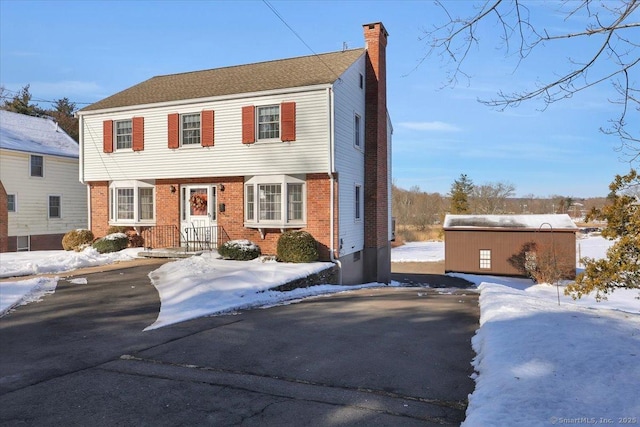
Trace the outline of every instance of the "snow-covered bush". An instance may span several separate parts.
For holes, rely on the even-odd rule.
[[[126,234],[122,233],[112,233],[94,242],[92,246],[100,253],[107,253],[116,252],[126,248],[129,244],[129,240]]]
[[[110,226],[107,231],[107,235],[117,233],[123,233],[127,235],[129,242],[127,246],[131,248],[138,247],[144,247],[144,239],[133,227],[127,226]]]
[[[284,232],[278,239],[277,248],[277,260],[281,262],[305,263],[317,261],[318,257],[317,242],[311,234],[305,231],[297,230]]]
[[[223,243],[218,249],[218,253],[225,259],[242,261],[255,259],[261,255],[261,251],[258,245],[248,240],[234,240]]]
[[[94,240],[94,236],[91,230],[85,229],[76,229],[71,231],[70,231],[63,236],[62,243],[63,249],[69,251],[69,250],[80,251],[91,244]]]

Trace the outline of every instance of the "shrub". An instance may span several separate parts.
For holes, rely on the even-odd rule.
[[[118,233],[128,234],[129,231],[133,230],[133,228],[129,226],[110,226],[107,231],[107,235]]]
[[[558,282],[563,279],[571,279],[575,278],[575,260],[567,254],[562,253],[550,246],[531,241],[524,244],[518,253],[511,256],[507,261],[523,275],[532,279],[537,283],[544,283],[553,284]]]
[[[77,229],[67,232],[63,237],[62,241],[62,245],[64,250],[71,250],[78,251],[89,245],[93,242],[94,238],[93,234],[90,230],[84,229]]]
[[[144,247],[144,239],[133,227],[127,226],[110,226],[107,231],[107,235],[118,233],[124,233],[128,238],[128,247],[132,248],[135,247]]]
[[[105,253],[116,252],[121,250],[127,248],[129,241],[128,237],[123,233],[112,233],[94,242],[92,246],[100,253]]]
[[[258,245],[248,240],[232,240],[225,243],[218,248],[218,253],[225,259],[244,261],[254,259],[261,255],[261,251]]]
[[[305,263],[316,261],[318,257],[317,243],[311,234],[305,231],[296,230],[294,231],[286,231],[279,237],[277,245],[277,259],[282,262]]]

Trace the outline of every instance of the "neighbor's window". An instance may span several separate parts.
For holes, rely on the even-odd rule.
[[[191,145],[200,144],[201,140],[201,116],[199,112],[194,114],[185,114],[181,115],[181,139],[182,145]]]
[[[356,184],[355,188],[355,192],[354,196],[355,202],[355,219],[360,221],[361,217],[361,186]]]
[[[17,210],[17,204],[16,195],[14,194],[7,194],[7,211],[10,212],[16,212]]]
[[[121,120],[115,122],[115,131],[116,149],[132,149],[132,120]]]
[[[44,177],[44,165],[43,156],[35,155],[30,155],[30,176],[35,177]]]
[[[49,214],[49,218],[61,218],[61,196],[57,195],[50,195],[49,198],[48,210]]]
[[[16,249],[18,252],[23,251],[30,251],[30,237],[31,236],[28,235],[24,236],[17,236],[16,239]]]
[[[305,185],[303,180],[289,176],[280,175],[273,177],[256,177],[249,180],[245,185],[245,220],[248,226],[259,226],[261,223],[280,226],[302,226],[305,220]]]
[[[280,106],[277,105],[273,106],[257,107],[258,139],[274,139],[280,137]]]
[[[109,204],[110,202],[109,218],[112,223],[134,224],[139,223],[149,223],[154,221],[154,212],[155,208],[154,193],[154,185],[141,181],[117,181],[110,184],[110,189]]]
[[[479,265],[480,269],[491,269],[491,250],[480,250],[480,258]]]
[[[354,144],[357,148],[361,147],[361,119],[359,115],[355,114],[354,119]]]

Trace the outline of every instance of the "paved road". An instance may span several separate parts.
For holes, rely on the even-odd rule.
[[[87,275],[88,285],[79,285],[60,280],[56,293],[45,297],[42,302],[29,304],[0,319],[0,422],[3,426],[26,425],[104,426],[121,425],[152,426],[167,425],[298,425],[377,425],[400,426],[458,425],[464,418],[466,399],[473,389],[470,340],[478,325],[479,312],[476,293],[460,291],[453,295],[422,288],[365,289],[267,309],[252,310],[233,315],[203,318],[143,333],[142,329],[154,321],[159,309],[158,294],[146,276],[153,266],[141,266],[121,270]]]

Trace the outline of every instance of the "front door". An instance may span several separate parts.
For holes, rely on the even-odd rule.
[[[213,185],[187,185],[181,187],[181,223],[182,245],[197,248],[195,249],[211,248],[215,248],[217,237],[217,198],[216,187]]]

